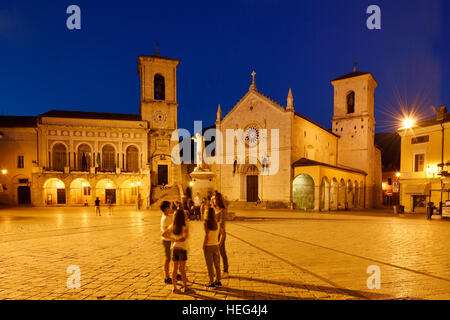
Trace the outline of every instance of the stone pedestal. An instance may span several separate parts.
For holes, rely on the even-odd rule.
[[[197,191],[200,195],[200,199],[203,199],[203,197],[207,197],[209,191],[211,194],[214,190],[214,181],[215,175],[212,171],[208,170],[199,170],[192,172],[190,175],[194,184],[192,187],[192,196],[195,197],[197,193]]]

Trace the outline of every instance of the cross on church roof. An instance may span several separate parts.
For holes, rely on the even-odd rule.
[[[358,64],[357,60],[355,58],[353,65],[353,72],[356,72]]]
[[[156,45],[155,56],[159,56],[159,52],[158,49],[159,45],[160,45],[158,41],[156,41]]]
[[[257,90],[256,88],[255,81],[255,77],[256,73],[254,70],[251,74],[252,78],[252,83],[250,87],[250,90]]]

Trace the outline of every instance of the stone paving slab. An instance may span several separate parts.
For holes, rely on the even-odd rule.
[[[135,211],[131,209],[117,209],[112,216],[95,217],[92,208],[16,208],[0,210],[0,299],[121,299],[218,299],[222,300],[243,299],[450,299],[450,255],[446,245],[450,239],[450,224],[445,221],[430,221],[418,219],[404,219],[375,213],[323,214],[303,213],[284,211],[237,211],[238,220],[227,223],[227,248],[230,264],[230,277],[223,280],[223,289],[206,290],[207,274],[201,246],[203,234],[202,224],[196,221],[190,222],[191,234],[187,274],[194,292],[188,295],[172,293],[171,286],[163,283],[163,254],[159,231],[160,212],[154,211]],[[366,284],[367,276],[366,270],[369,265],[378,265],[381,270],[381,289],[369,290]],[[67,269],[71,264],[81,268],[81,289],[66,289]]]

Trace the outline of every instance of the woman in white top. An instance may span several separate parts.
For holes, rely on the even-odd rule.
[[[188,241],[187,241],[189,234],[188,229],[186,225],[184,212],[181,210],[177,210],[174,216],[173,223],[168,229],[168,230],[163,233],[163,237],[169,237],[172,241],[172,260],[174,264],[172,276],[173,292],[177,292],[177,280],[178,268],[180,271],[183,283],[183,293],[189,292],[191,290],[187,287],[186,268]]]
[[[208,271],[209,279],[209,284],[205,287],[209,288],[213,288],[222,286],[221,280],[220,265],[220,261],[219,246],[223,240],[223,230],[218,225],[215,216],[215,212],[213,208],[207,208],[205,213],[206,219],[204,223],[205,236],[203,244],[204,255]],[[216,272],[215,273],[216,279],[214,282],[214,267]]]

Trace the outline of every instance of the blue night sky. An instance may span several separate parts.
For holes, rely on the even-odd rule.
[[[397,112],[400,102],[411,108],[415,101],[420,111],[430,117],[433,106],[450,105],[450,85],[447,80],[450,74],[450,1],[427,0],[389,1],[343,0],[336,1],[314,0],[280,1],[267,0],[215,1],[80,1],[43,1],[1,0],[0,8],[0,115],[35,115],[54,109],[130,113],[139,113],[139,78],[137,74],[137,55],[154,55],[156,41],[160,42],[160,56],[182,59],[178,71],[179,126],[192,130],[194,120],[204,120],[204,127],[213,123],[219,102],[224,113],[228,112],[247,91],[251,81],[250,73],[255,70],[258,90],[285,106],[289,87],[293,92],[296,111],[327,127],[331,127],[333,92],[330,80],[352,71],[354,58],[358,60],[358,70],[372,72],[378,83],[375,100],[377,131],[392,131],[390,112]],[[82,30],[74,31],[66,29],[66,8],[72,4],[80,5],[82,15]],[[381,7],[382,29],[371,31],[366,28],[366,8],[374,3]]]

